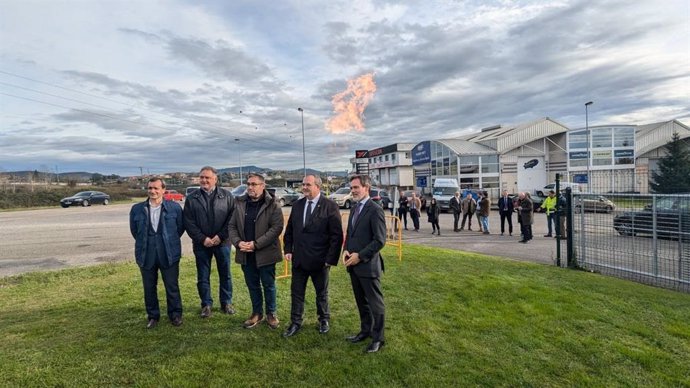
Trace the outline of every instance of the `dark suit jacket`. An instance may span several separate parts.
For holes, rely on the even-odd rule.
[[[311,271],[322,269],[326,263],[336,266],[338,262],[343,243],[343,235],[341,215],[337,203],[321,195],[312,215],[306,226],[303,222],[304,209],[307,205],[306,196],[293,204],[291,212],[284,235],[284,253],[292,253],[292,266]]]
[[[502,195],[498,201],[498,206],[499,214],[505,214],[510,215],[513,213],[514,209],[514,205],[512,200],[508,197],[506,201],[503,200],[505,199]],[[507,207],[508,211],[504,210],[506,205],[504,202],[507,202]]]
[[[383,271],[383,259],[379,252],[384,247],[386,240],[386,224],[384,210],[369,198],[362,209],[354,226],[352,223],[352,219],[355,212],[355,207],[351,212],[348,223],[345,247],[349,252],[358,253],[361,262],[354,266],[348,267],[348,271],[354,271],[356,276],[374,278],[379,277]]]

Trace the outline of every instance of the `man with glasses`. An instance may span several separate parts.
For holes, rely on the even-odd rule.
[[[328,288],[330,267],[337,265],[342,247],[343,237],[342,223],[339,208],[336,202],[319,194],[322,183],[320,176],[308,175],[302,181],[302,191],[305,196],[293,205],[284,236],[284,249],[286,259],[292,262],[291,305],[291,324],[283,334],[286,338],[296,334],[302,326],[305,294],[307,283],[310,276],[315,290],[319,333],[326,334],[330,328],[330,312],[328,300]]]
[[[247,192],[236,199],[236,208],[229,225],[230,242],[236,247],[236,262],[241,264],[245,279],[249,292],[252,305],[252,315],[242,324],[245,328],[250,329],[255,327],[264,320],[264,305],[265,301],[266,322],[271,329],[277,329],[279,322],[277,315],[275,275],[276,263],[282,261],[282,256],[279,237],[283,230],[283,219],[281,207],[265,189],[264,176],[250,172],[247,176]]]
[[[222,312],[228,314],[235,314],[232,302],[233,293],[230,268],[230,258],[231,252],[229,243],[228,226],[234,210],[233,196],[225,190],[216,186],[217,180],[217,172],[215,168],[206,166],[201,169],[199,174],[200,188],[186,197],[184,209],[185,228],[193,243],[193,249],[196,260],[197,274],[197,287],[201,303],[201,318],[209,318],[212,314],[213,299],[211,295],[210,276],[212,259],[215,255],[219,279],[219,296]]]

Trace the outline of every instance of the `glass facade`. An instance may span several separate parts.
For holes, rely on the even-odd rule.
[[[486,188],[499,187],[499,175],[500,167],[498,155],[486,155],[482,156],[474,155],[459,155],[452,149],[440,142],[431,141],[429,153],[431,157],[429,167],[432,178],[450,178],[457,179],[462,187],[481,187]],[[420,172],[424,170],[423,166],[419,166],[414,169]]]
[[[635,145],[635,128],[631,126],[616,126],[614,127],[602,127],[590,128],[591,137],[586,130],[569,131],[568,136],[568,166],[576,171],[586,170],[590,160],[590,169],[630,168],[634,167],[635,161],[634,149]],[[588,139],[590,143],[588,148]]]

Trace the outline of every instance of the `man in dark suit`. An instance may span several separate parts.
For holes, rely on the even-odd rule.
[[[453,198],[451,198],[450,203],[449,205],[453,212],[454,220],[454,232],[458,232],[460,231],[458,227],[458,225],[461,213],[461,203],[460,192],[456,191]]]
[[[349,218],[343,256],[343,262],[350,276],[353,291],[359,312],[361,325],[358,334],[347,337],[347,341],[358,343],[371,337],[372,341],[366,349],[368,353],[378,352],[385,342],[384,332],[385,318],[385,306],[380,281],[380,277],[384,269],[383,259],[380,254],[380,250],[384,247],[386,240],[386,223],[383,209],[370,199],[369,192],[371,185],[370,177],[364,175],[355,175],[350,178],[351,193],[357,205],[353,207]]]
[[[505,229],[505,222],[507,221],[509,229],[509,235],[512,236],[513,229],[512,220],[512,215],[514,211],[514,205],[512,200],[508,196],[507,190],[504,190],[501,197],[498,202],[498,206],[501,223],[501,235],[504,235]]]
[[[303,321],[304,301],[307,283],[310,277],[314,286],[316,295],[316,305],[319,323],[318,327],[319,333],[326,334],[329,330],[330,311],[328,301],[329,267],[337,265],[343,241],[343,234],[341,217],[338,204],[330,199],[320,195],[322,181],[320,177],[308,174],[303,180],[302,191],[305,197],[293,204],[291,212],[284,235],[284,246],[285,258],[292,262],[291,305],[291,324],[282,335],[286,337],[294,336],[300,329]]]

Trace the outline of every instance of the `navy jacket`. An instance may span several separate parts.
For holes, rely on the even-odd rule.
[[[182,207],[174,201],[163,201],[160,218],[161,220],[159,226],[165,246],[167,262],[169,266],[179,262],[182,253],[180,236],[185,232]],[[148,240],[148,229],[150,224],[149,205],[148,199],[146,201],[133,205],[130,212],[130,231],[135,240],[135,258],[137,263],[140,267],[144,265]]]
[[[348,267],[348,272],[353,272],[359,277],[376,278],[380,276],[384,268],[383,259],[380,254],[380,251],[384,246],[386,242],[386,223],[385,214],[382,208],[370,199],[365,204],[355,224],[353,225],[354,206],[349,217],[346,238],[345,249],[351,252],[359,253],[359,257],[361,262],[354,266]]]
[[[233,196],[223,188],[217,187],[214,201],[212,209],[209,209],[201,189],[195,190],[186,197],[184,212],[185,226],[188,236],[193,240],[193,249],[204,249],[203,243],[206,237],[212,237],[216,235],[222,240],[221,244],[229,247],[229,223],[234,210],[234,203]],[[208,222],[212,219],[213,223]]]

